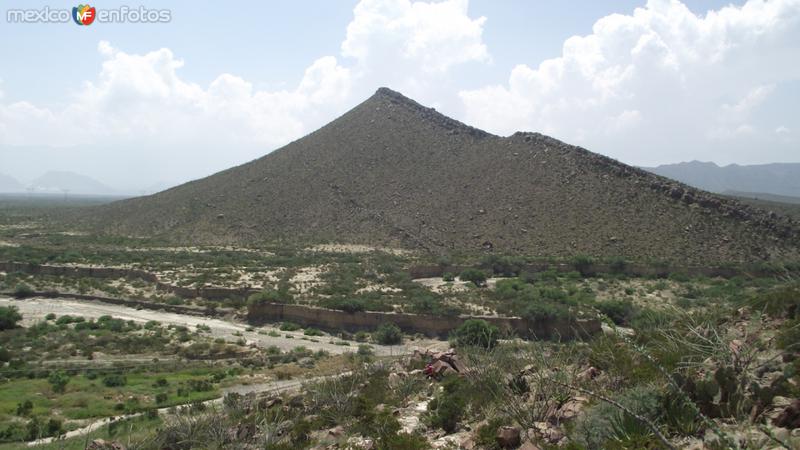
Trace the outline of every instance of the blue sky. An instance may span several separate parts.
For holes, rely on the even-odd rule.
[[[237,2],[223,10],[218,2],[185,1],[142,3],[146,8],[170,8],[173,21],[165,24],[24,24],[0,23],[0,170],[26,180],[45,170],[75,170],[128,191],[185,181],[254,159],[323,125],[367,97],[379,86],[387,85],[468,123],[505,136],[518,129],[543,132],[632,164],[648,165],[700,158],[724,164],[799,161],[797,105],[800,99],[800,0],[740,1],[528,1],[448,0],[441,2],[410,2],[406,0]],[[61,2],[6,1],[2,8],[70,8],[76,4]],[[137,3],[115,1],[91,5],[108,9]]]

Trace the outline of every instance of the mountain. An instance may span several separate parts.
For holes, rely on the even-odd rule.
[[[66,192],[72,194],[111,195],[118,194],[113,189],[92,178],[72,172],[62,171],[49,171],[32,181],[31,184],[35,191],[42,192],[42,191],[56,193]]]
[[[654,173],[680,181],[695,187],[717,193],[736,192],[745,192],[796,197],[800,197],[800,163],[778,163],[758,165],[738,165],[734,164],[721,167],[712,162],[691,161],[674,164],[663,165],[644,169]]]
[[[15,193],[24,191],[24,187],[19,181],[12,177],[4,174],[0,174],[0,193]]]
[[[422,248],[436,253],[492,251],[540,256],[619,256],[636,259],[669,259],[686,262],[778,259],[798,256],[798,231],[794,222],[641,170],[540,134],[519,132],[502,138],[463,124],[383,87],[371,97],[328,125],[259,159],[150,196],[111,203],[85,215],[89,225],[113,233],[158,235],[181,242],[242,244],[281,240],[297,242],[345,242]]]

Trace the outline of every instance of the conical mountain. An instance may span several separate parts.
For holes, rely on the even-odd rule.
[[[590,255],[600,257],[617,256],[640,260],[655,259],[691,262],[775,260],[798,256],[798,233],[795,222],[666,179],[536,133],[517,133],[509,137],[499,137],[468,126],[440,114],[384,87],[370,98],[322,128],[259,159],[154,195],[118,202],[98,209],[96,218],[111,233],[162,235],[182,242],[247,244],[281,239],[304,243],[335,242],[412,247],[438,252],[492,250],[496,252],[544,256]]]

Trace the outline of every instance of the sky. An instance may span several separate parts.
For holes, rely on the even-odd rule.
[[[8,10],[71,10],[75,3],[10,0],[0,7],[0,170],[26,183],[49,170],[75,171],[127,193],[149,192],[217,172],[262,156],[319,128],[370,96],[380,85],[389,87],[461,121],[499,135],[535,130],[634,165],[647,166],[693,160],[712,161],[721,165],[800,161],[800,0],[699,1],[655,0],[575,0],[567,1],[453,0],[267,1],[221,4],[202,1],[131,3],[116,0],[92,5],[99,11],[126,7],[169,11],[169,23],[9,23]]]

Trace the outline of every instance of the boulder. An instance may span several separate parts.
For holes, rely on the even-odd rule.
[[[523,443],[519,449],[520,450],[541,450],[541,448],[540,447],[529,440],[528,440]]]
[[[496,440],[499,446],[506,449],[515,448],[519,446],[521,442],[520,434],[521,432],[520,428],[513,426],[501,426],[498,430],[496,436]]]
[[[125,450],[125,447],[121,444],[115,441],[107,441],[103,439],[95,439],[86,446],[86,450]]]
[[[773,421],[774,426],[790,429],[800,428],[800,399],[795,399],[790,405],[786,406],[783,410]]]

